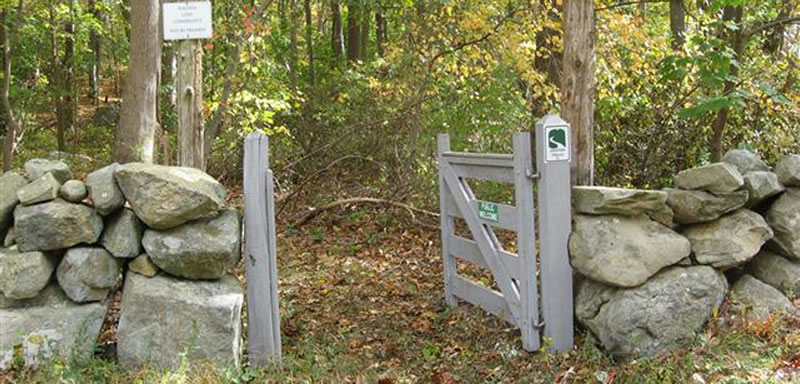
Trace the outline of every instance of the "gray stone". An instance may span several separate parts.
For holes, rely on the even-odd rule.
[[[569,248],[572,266],[583,275],[601,283],[621,287],[634,287],[640,285],[663,268],[674,264],[690,255],[691,247],[687,239],[668,228],[649,219],[643,215],[634,217],[610,215],[602,216],[576,215],[574,219],[575,225],[569,240]]]
[[[64,183],[73,178],[72,170],[63,162],[58,160],[37,159],[33,159],[28,161],[24,164],[24,168],[29,181],[36,180],[48,173],[52,173],[55,178],[61,183]]]
[[[744,182],[741,173],[733,166],[726,163],[716,163],[708,165],[686,170],[680,172],[674,178],[675,185],[679,188],[686,190],[702,190],[714,193],[729,193],[735,191],[743,186]]]
[[[761,250],[753,259],[748,266],[747,271],[760,280],[772,286],[791,298],[800,297],[800,262],[794,262],[767,250]]]
[[[677,189],[667,189],[668,195],[667,203],[674,212],[674,219],[676,223],[683,224],[692,224],[711,221],[715,220],[725,214],[736,210],[744,206],[748,200],[748,192],[743,190],[728,194],[716,195],[702,191],[689,191]]]
[[[87,189],[85,185],[82,181],[76,180],[69,180],[60,187],[59,192],[59,196],[67,201],[75,203],[79,203],[85,199],[88,195]]]
[[[733,165],[743,176],[751,172],[770,171],[769,166],[755,153],[745,150],[740,150],[732,150],[728,152],[723,156],[722,161],[723,162]]]
[[[105,302],[79,305],[68,299],[54,282],[36,298],[13,303],[13,308],[0,309],[0,370],[7,369],[14,360],[15,351],[19,351],[26,367],[33,369],[52,359],[57,358],[67,361],[85,361],[93,356],[94,350],[110,301]]]
[[[724,269],[745,263],[758,253],[762,246],[773,236],[773,232],[762,217],[754,212],[744,208],[712,222],[693,225],[685,228],[683,233],[690,239],[695,259],[698,263]]]
[[[707,266],[671,267],[662,271],[639,287],[624,289],[610,287],[587,279],[580,280],[576,287],[576,316],[578,321],[593,332],[607,351],[616,356],[624,358],[648,357],[675,350],[692,341],[697,333],[721,304],[727,291],[727,281],[722,274]]]
[[[789,259],[800,261],[800,188],[789,188],[786,192],[777,199],[769,209],[766,216],[768,222],[775,232],[775,236],[770,243],[770,247]]]
[[[204,219],[192,222],[170,230],[160,231],[147,229],[142,242],[147,253],[155,264],[161,269],[172,275],[192,279],[218,279],[225,275],[226,270],[234,265],[238,261],[240,254],[240,224],[239,215],[235,210],[229,209],[223,211],[218,217],[211,219]]]
[[[141,248],[141,241],[144,229],[143,225],[132,211],[128,209],[124,209],[107,218],[105,229],[100,241],[104,248],[110,252],[113,256],[121,258],[135,258],[140,254]]]
[[[672,208],[665,204],[659,209],[654,211],[647,212],[648,217],[654,221],[670,228],[674,230],[677,226],[674,219],[675,214]]]
[[[125,198],[114,177],[116,171],[120,164],[114,163],[110,165],[95,171],[86,176],[86,185],[90,199],[99,214],[106,216],[118,210],[124,206]]]
[[[104,249],[98,248],[81,247],[68,250],[58,267],[56,275],[60,286],[71,300],[80,303],[105,300],[110,290],[119,280],[121,272],[122,261],[114,257]]]
[[[129,263],[128,266],[129,270],[138,274],[148,277],[153,277],[158,274],[159,269],[152,261],[147,254],[142,254]]]
[[[788,299],[779,291],[773,287],[749,275],[745,274],[731,287],[731,296],[736,302],[744,307],[743,309],[748,320],[767,320],[771,315],[782,312],[800,316],[800,313]]]
[[[180,362],[180,354],[185,353],[189,361],[208,360],[239,367],[241,351],[241,313],[243,301],[242,288],[234,277],[229,275],[219,281],[188,281],[176,279],[163,274],[150,278],[129,271],[126,276],[122,298],[120,319],[118,329],[118,356],[120,364],[127,369],[137,369],[144,364],[163,369],[175,369]]]
[[[170,229],[193,220],[215,216],[223,205],[226,193],[224,187],[206,173],[194,168],[172,167],[139,163],[131,163],[119,167],[116,173],[116,179],[124,195],[137,215],[148,227],[159,230]]]
[[[54,177],[52,173],[46,173],[46,174],[18,190],[17,195],[21,205],[30,205],[55,200],[58,196],[58,192],[61,186],[58,180]]]
[[[0,177],[0,235],[4,235],[8,229],[13,224],[14,216],[13,216],[15,207],[20,203],[16,192],[27,184],[27,182],[24,177],[12,172],[8,172],[1,176]]]
[[[780,183],[776,174],[771,172],[758,171],[754,171],[744,175],[745,187],[749,195],[749,199],[746,205],[749,208],[754,207],[766,200],[783,192],[785,189]]]
[[[14,227],[11,227],[7,232],[4,239],[3,246],[4,247],[11,247],[11,246],[16,244],[16,233]]]
[[[96,243],[103,229],[102,219],[89,207],[83,205],[69,203],[59,199],[51,202],[30,206],[18,206],[15,212],[15,227],[17,238],[17,243],[21,251],[48,251],[64,249],[83,243],[88,244]]]
[[[789,155],[782,158],[775,167],[775,172],[778,176],[780,182],[787,187],[800,187],[800,155],[794,154],[796,155]]]
[[[665,204],[668,195],[662,191],[656,191],[600,187],[587,187],[581,186],[572,188],[572,204],[576,213],[599,215],[606,214],[613,214],[631,216],[637,216],[649,211],[659,211]]]
[[[0,293],[9,299],[20,300],[34,298],[46,287],[58,262],[57,256],[38,252],[31,252],[21,253],[14,247],[0,250]]]

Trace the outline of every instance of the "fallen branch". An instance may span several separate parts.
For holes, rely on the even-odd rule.
[[[333,209],[341,206],[353,204],[369,204],[386,205],[399,208],[406,210],[416,222],[416,213],[422,214],[438,218],[440,215],[437,213],[413,207],[406,204],[394,201],[376,198],[360,197],[350,198],[335,201],[313,209],[307,213],[301,218],[294,223],[294,227],[298,228],[304,225],[325,211]]]

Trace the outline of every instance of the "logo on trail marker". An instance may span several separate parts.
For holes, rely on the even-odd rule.
[[[558,126],[547,126],[546,129],[547,144],[545,147],[546,154],[545,159],[546,162],[570,162],[569,130],[568,126],[560,125]]]
[[[493,203],[479,202],[478,209],[479,217],[485,220],[496,222],[499,222],[499,209],[498,205]]]

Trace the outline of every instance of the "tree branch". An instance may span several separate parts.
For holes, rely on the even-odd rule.
[[[773,21],[758,25],[751,28],[744,32],[744,36],[746,39],[762,31],[783,25],[789,24],[800,23],[800,16],[794,16],[790,17],[787,17],[774,20]]]
[[[595,12],[603,11],[626,6],[630,5],[634,5],[642,3],[662,3],[669,2],[669,0],[655,0],[643,1],[639,0],[637,1],[629,1],[621,2],[595,9]]]

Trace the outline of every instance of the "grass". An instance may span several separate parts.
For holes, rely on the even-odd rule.
[[[98,357],[87,362],[53,363],[37,371],[13,370],[0,375],[0,384],[15,383],[438,383],[692,383],[693,376],[702,378],[706,383],[800,383],[800,319],[777,317],[765,323],[749,324],[742,321],[735,308],[724,307],[692,344],[680,351],[655,358],[620,362],[602,353],[589,334],[579,333],[574,351],[562,355],[523,352],[517,329],[464,303],[454,310],[443,305],[438,233],[401,224],[380,213],[370,212],[358,215],[349,212],[341,217],[284,232],[279,236],[283,362],[258,371],[245,367],[241,371],[208,363],[184,363],[180,368],[167,372],[144,368],[137,372],[125,372],[115,363]]]

